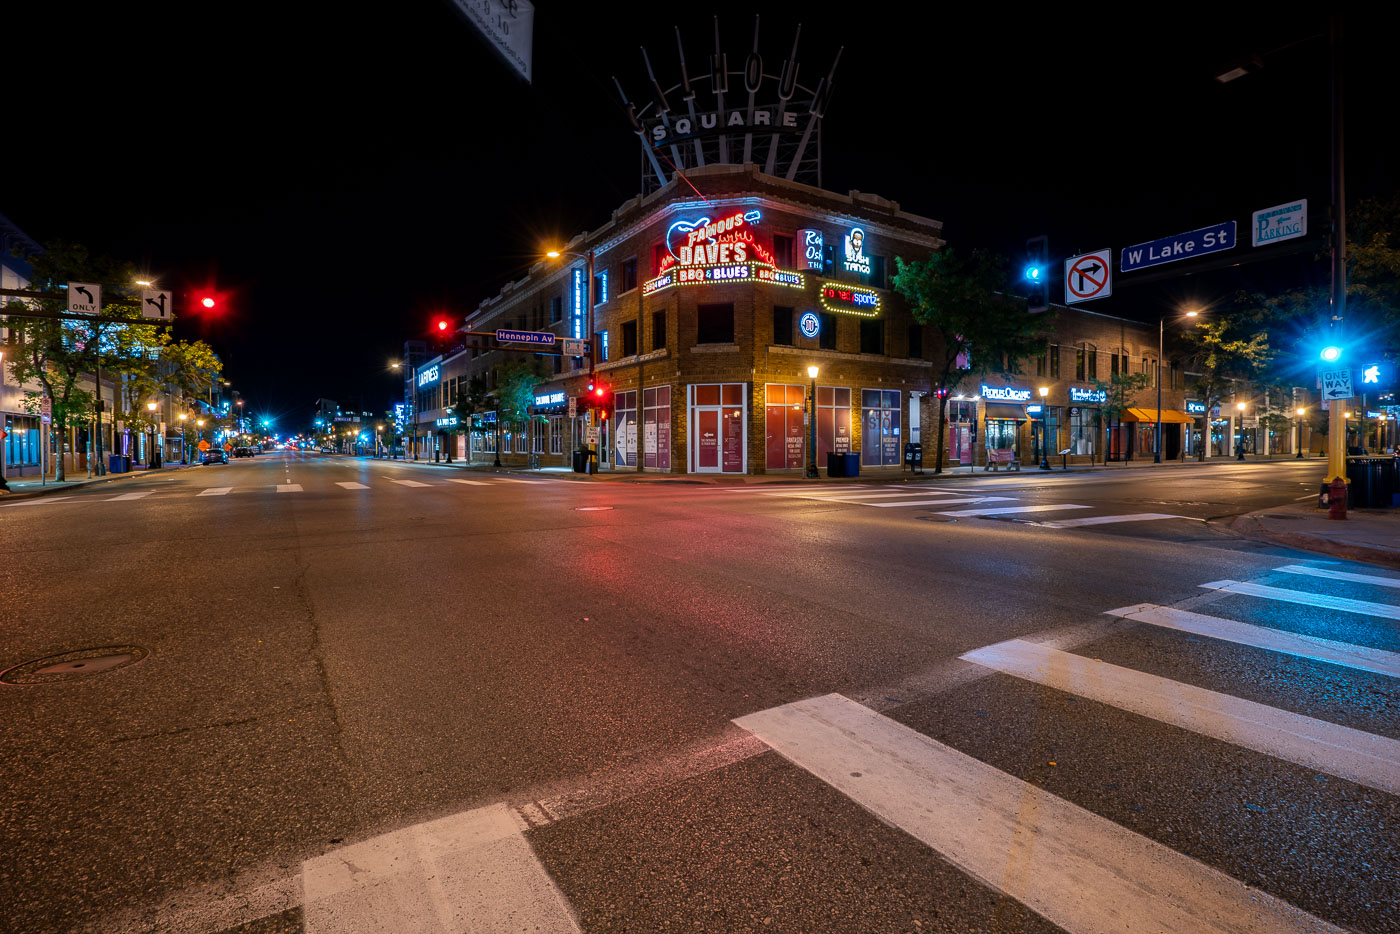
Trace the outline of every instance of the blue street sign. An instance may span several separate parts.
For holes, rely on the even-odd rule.
[[[553,346],[557,337],[551,332],[539,332],[497,329],[496,334],[496,340],[501,343],[518,343]]]
[[[1120,272],[1127,272],[1216,252],[1232,249],[1236,244],[1236,221],[1228,221],[1224,223],[1124,248],[1121,253]]]

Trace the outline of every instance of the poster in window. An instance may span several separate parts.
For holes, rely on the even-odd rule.
[[[713,469],[719,467],[719,412],[715,410],[699,410],[696,414],[697,418],[696,445],[696,464],[698,469]]]
[[[723,472],[743,472],[743,438],[744,422],[741,408],[726,408],[722,410],[724,426]]]

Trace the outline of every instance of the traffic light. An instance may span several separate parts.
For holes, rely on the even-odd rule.
[[[445,335],[449,330],[451,326],[450,320],[444,317],[440,317],[436,319],[435,318],[434,327],[438,334]]]
[[[607,384],[594,380],[589,380],[585,394],[585,399],[588,406],[605,410],[609,407],[611,399],[611,389]]]
[[[1048,310],[1048,238],[1043,235],[1028,239],[1027,244],[1027,261],[1023,271],[1029,311],[1033,313]]]
[[[1342,355],[1343,349],[1334,345],[1323,348],[1320,354],[1321,359],[1326,362],[1331,363],[1338,361]]]

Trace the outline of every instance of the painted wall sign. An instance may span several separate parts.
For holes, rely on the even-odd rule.
[[[823,283],[821,287],[821,300],[823,307],[832,312],[869,317],[878,316],[880,307],[880,299],[878,294],[871,290],[839,283]]]
[[[1268,245],[1277,242],[1304,237],[1307,233],[1307,202],[1305,198],[1297,201],[1253,212],[1252,217],[1252,246],[1256,247]]]
[[[862,275],[869,275],[871,270],[869,257],[864,253],[864,241],[865,235],[863,229],[856,227],[850,230],[844,237],[844,267],[847,271],[856,272]]]
[[[810,338],[816,338],[820,333],[820,316],[813,312],[809,311],[803,313],[799,319],[799,329],[803,336]]]
[[[440,369],[438,365],[433,365],[418,372],[417,385],[420,389],[427,385],[438,382],[440,378]]]
[[[994,401],[1025,402],[1031,398],[1031,391],[1027,389],[1018,389],[1010,386],[994,387],[981,384],[981,396],[985,399]]]
[[[1071,402],[1082,403],[1105,403],[1107,399],[1107,392],[1104,390],[1093,390],[1074,387],[1069,388],[1069,397]]]
[[[822,231],[817,229],[803,229],[796,232],[796,240],[800,253],[799,262],[800,268],[812,270],[822,270],[824,262],[824,235]]]

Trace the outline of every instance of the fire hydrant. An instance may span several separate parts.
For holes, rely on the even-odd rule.
[[[1329,512],[1328,519],[1333,520],[1345,520],[1347,516],[1347,487],[1345,482],[1342,478],[1338,477],[1332,480],[1329,492]]]

